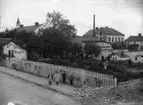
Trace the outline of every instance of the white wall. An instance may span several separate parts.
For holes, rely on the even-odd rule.
[[[107,35],[107,37],[106,41],[108,42],[122,42],[122,38],[124,42],[124,36],[120,36],[112,35]],[[114,41],[112,41],[112,39],[113,37]],[[110,37],[110,41],[109,40]],[[117,41],[116,40],[117,37]],[[120,37],[120,41],[119,39]]]
[[[106,36],[102,35],[101,36],[100,35],[98,39],[99,41],[101,37],[103,41],[104,40],[108,42],[111,42],[111,43],[114,42],[122,42],[122,38],[124,42],[124,36],[111,35],[104,35]],[[112,37],[114,40],[112,41]],[[110,37],[110,41],[109,40]],[[116,40],[117,37],[117,41]],[[120,41],[119,39],[120,37]]]
[[[4,54],[7,54],[8,55],[10,50],[13,50],[15,58],[18,59],[25,59],[26,61],[27,57],[27,53],[26,50],[19,47],[19,46],[12,42],[9,42],[7,45],[3,46],[3,50]]]

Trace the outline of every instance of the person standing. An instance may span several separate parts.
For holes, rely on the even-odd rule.
[[[66,74],[64,70],[62,74],[63,83],[65,84],[66,82]]]
[[[55,75],[54,76],[54,78],[57,86],[59,84],[60,76],[60,75],[57,71]]]
[[[73,78],[74,80],[73,74],[70,74],[69,81],[70,79],[70,85],[73,85]]]
[[[50,74],[48,79],[49,81],[49,85],[52,85],[52,75]]]

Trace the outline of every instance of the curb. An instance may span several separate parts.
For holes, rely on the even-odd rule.
[[[7,75],[12,76],[19,79],[29,83],[31,83],[38,86],[52,91],[53,92],[61,94],[73,99],[73,100],[78,101],[74,99],[73,96],[73,95],[62,92],[56,89],[51,88],[50,86],[38,84],[38,83],[28,80],[25,79],[14,75],[12,74],[7,73],[2,71],[0,71],[2,73]]]

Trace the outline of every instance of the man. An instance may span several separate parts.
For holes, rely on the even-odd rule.
[[[62,76],[63,81],[64,85],[66,82],[66,74],[64,70]]]

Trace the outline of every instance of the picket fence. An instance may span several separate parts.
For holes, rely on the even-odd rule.
[[[66,72],[67,76],[67,80],[66,80],[68,84],[69,79],[68,81],[69,78],[68,78],[71,73],[74,75],[74,85],[77,86],[85,85],[88,86],[95,88],[96,87],[116,87],[117,85],[117,78],[115,78],[111,75],[101,74],[102,73],[91,72],[86,70],[74,68],[69,67],[61,66],[50,64],[45,63],[37,62],[22,60],[11,59],[7,59],[4,61],[4,65],[9,68],[12,68],[18,70],[23,71],[37,75],[47,78],[49,74],[53,74],[57,71],[59,71],[61,74],[61,70],[64,70]]]

